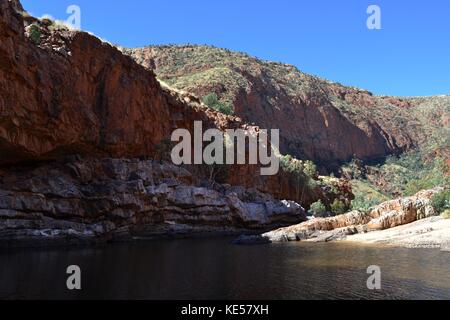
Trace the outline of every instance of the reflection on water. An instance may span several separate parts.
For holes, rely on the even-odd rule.
[[[229,239],[210,240],[206,239],[165,241],[134,244],[120,244],[90,248],[24,250],[14,249],[0,251],[0,298],[21,299],[243,299],[450,299],[450,254],[436,250],[418,249],[381,248],[339,244],[312,244],[296,243],[259,246],[231,246]],[[82,268],[82,291],[70,292],[66,289],[66,267],[75,264]],[[366,286],[368,275],[366,271],[369,265],[379,265],[382,271],[382,291],[369,291]]]

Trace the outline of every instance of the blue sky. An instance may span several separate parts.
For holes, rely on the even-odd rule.
[[[293,64],[303,71],[345,84],[367,89],[377,94],[406,96],[450,94],[450,1],[446,0],[296,0],[224,0],[220,1],[206,0],[129,0],[125,1],[91,0],[22,0],[24,8],[36,16],[47,14],[62,20],[67,18],[66,9],[71,3],[81,7],[82,29],[89,31],[113,43],[129,47],[168,43],[179,44],[191,43],[212,45],[245,52],[263,59]],[[366,27],[367,7],[372,4],[380,6],[382,14],[382,30],[370,30]]]

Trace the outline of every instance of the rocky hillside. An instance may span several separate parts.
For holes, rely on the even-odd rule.
[[[136,61],[154,71],[159,78],[174,88],[192,93],[201,98],[211,93],[216,93],[222,103],[231,105],[235,113],[245,121],[266,128],[279,128],[281,132],[281,152],[302,159],[308,159],[328,169],[337,169],[339,164],[355,157],[362,160],[376,160],[390,154],[398,154],[424,144],[432,138],[449,136],[450,114],[450,96],[417,98],[378,97],[367,91],[349,87],[327,81],[304,73],[290,65],[265,61],[243,54],[212,47],[187,45],[189,46],[155,46],[126,50]]]

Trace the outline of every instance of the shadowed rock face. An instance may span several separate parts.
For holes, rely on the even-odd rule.
[[[213,92],[217,93],[221,100],[233,105],[235,113],[245,121],[267,128],[279,128],[281,136],[281,150],[283,154],[290,154],[303,159],[309,159],[329,169],[335,169],[339,162],[350,160],[354,156],[363,160],[378,159],[390,154],[397,154],[420,145],[448,122],[450,111],[450,97],[442,97],[418,99],[374,96],[370,92],[333,83],[308,75],[289,65],[258,60],[247,55],[211,47],[187,45],[189,46],[157,46],[130,50],[129,54],[141,64],[154,70],[158,77],[177,89],[193,93],[201,97]],[[436,113],[427,115],[432,108],[420,111],[422,103],[429,103],[433,106],[444,104]]]
[[[36,244],[51,244],[116,240],[215,233],[235,233],[241,230],[261,230],[283,225],[297,223],[306,219],[305,210],[295,202],[275,200],[272,196],[250,189],[220,185],[202,187],[195,184],[195,179],[189,171],[172,165],[158,162],[121,159],[86,159],[51,163],[44,165],[31,167],[11,168],[6,172],[0,172],[0,245]]]

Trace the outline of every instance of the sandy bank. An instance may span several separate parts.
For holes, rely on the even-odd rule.
[[[438,217],[433,217],[385,230],[347,236],[343,241],[376,244],[414,248],[439,248],[445,251],[450,251],[450,219],[445,219]]]

